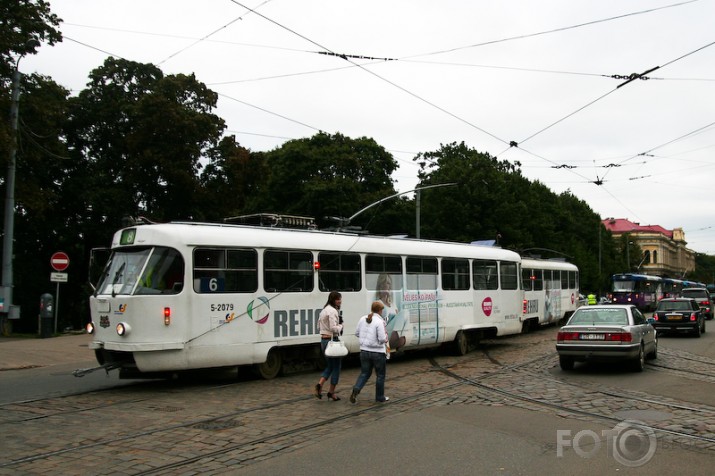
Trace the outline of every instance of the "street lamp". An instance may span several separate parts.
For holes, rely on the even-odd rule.
[[[6,188],[3,244],[2,285],[2,296],[0,296],[0,314],[6,315],[10,320],[19,318],[19,309],[13,305],[13,253],[15,202],[14,196],[15,190],[15,178],[19,106],[21,74],[19,70],[19,62],[24,56],[24,52],[17,59],[13,73],[12,83],[10,119],[11,133],[10,150],[5,188]],[[35,39],[31,39],[25,44],[26,50],[39,47],[40,43]],[[0,332],[5,333],[5,322],[0,327]]]

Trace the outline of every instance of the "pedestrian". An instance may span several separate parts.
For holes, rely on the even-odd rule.
[[[322,400],[322,385],[330,378],[329,392],[327,394],[329,400],[336,401],[341,399],[335,395],[335,388],[339,381],[342,358],[325,356],[325,352],[328,342],[342,333],[343,327],[340,315],[340,308],[342,300],[341,294],[336,291],[331,291],[329,295],[328,300],[320,314],[318,320],[318,329],[321,336],[321,349],[326,361],[326,368],[322,373],[318,383],[315,385],[313,395]]]
[[[388,340],[385,323],[381,316],[384,306],[382,302],[376,300],[372,303],[370,315],[362,316],[358,323],[355,334],[359,339],[360,345],[360,354],[361,372],[353,388],[350,398],[351,403],[356,403],[358,395],[370,377],[374,368],[376,374],[376,380],[375,401],[384,403],[390,399],[384,395],[384,387],[386,372],[386,344]]]

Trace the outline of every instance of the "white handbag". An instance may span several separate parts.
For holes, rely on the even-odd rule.
[[[348,354],[348,350],[343,341],[336,337],[332,340],[329,341],[326,347],[325,352],[325,357],[343,357]]]

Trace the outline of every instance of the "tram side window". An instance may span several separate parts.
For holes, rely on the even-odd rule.
[[[366,289],[375,291],[374,300],[380,300],[386,306],[388,315],[394,307],[395,309],[401,306],[403,284],[402,267],[402,258],[399,256],[377,255],[367,255],[365,260],[366,276]],[[373,299],[371,295],[369,299]]]
[[[522,288],[526,291],[532,291],[533,289],[534,274],[533,273],[534,270],[530,269],[522,268]]]
[[[257,251],[250,249],[219,249],[197,248],[194,252],[194,262],[193,279],[195,293],[247,293],[254,292],[258,289],[257,258]]]
[[[543,275],[544,271],[540,269],[535,269],[534,271],[533,269],[534,277],[534,281],[533,279],[534,286],[533,290],[538,291],[542,291],[544,288],[544,277]]]
[[[571,289],[576,289],[578,288],[577,283],[577,272],[575,271],[568,271],[568,288]]]
[[[552,284],[551,289],[561,289],[561,271],[559,270],[552,270]]]
[[[543,272],[543,288],[547,291],[553,289],[552,280],[552,271],[550,270],[542,270]]]
[[[313,270],[313,257],[311,251],[281,250],[266,250],[264,253],[264,289],[268,292],[307,292],[312,291],[314,287]]]
[[[469,260],[465,259],[458,259],[444,258],[441,260],[442,282],[442,289],[447,290],[468,290],[470,287]]]
[[[494,290],[498,289],[498,271],[497,262],[492,260],[473,260],[473,286],[475,290]]]
[[[319,287],[321,291],[344,291],[348,292],[361,290],[362,286],[361,281],[361,270],[360,255],[352,253],[343,253],[321,252],[318,257],[320,265],[318,274],[319,280]]]
[[[522,275],[523,289],[526,291],[539,291],[543,290],[543,270],[539,269],[522,269]]]
[[[518,289],[518,270],[517,263],[509,262],[500,262],[501,289],[508,290],[514,290]]]
[[[568,271],[561,271],[561,288],[564,289],[569,289]]]
[[[414,290],[436,290],[438,273],[437,258],[431,257],[406,257],[407,289]]]

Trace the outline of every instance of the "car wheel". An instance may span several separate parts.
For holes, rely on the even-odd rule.
[[[695,330],[694,332],[694,336],[697,338],[701,337],[701,327],[703,326],[698,325]]]
[[[567,371],[572,370],[574,367],[574,360],[572,357],[564,356],[559,356],[559,363],[562,370]]]
[[[645,357],[644,346],[642,342],[639,348],[639,352],[638,356],[633,362],[633,370],[636,372],[641,372],[644,370],[645,366]]]
[[[703,320],[702,325],[701,333],[705,333],[706,331],[706,327],[705,320]]]

